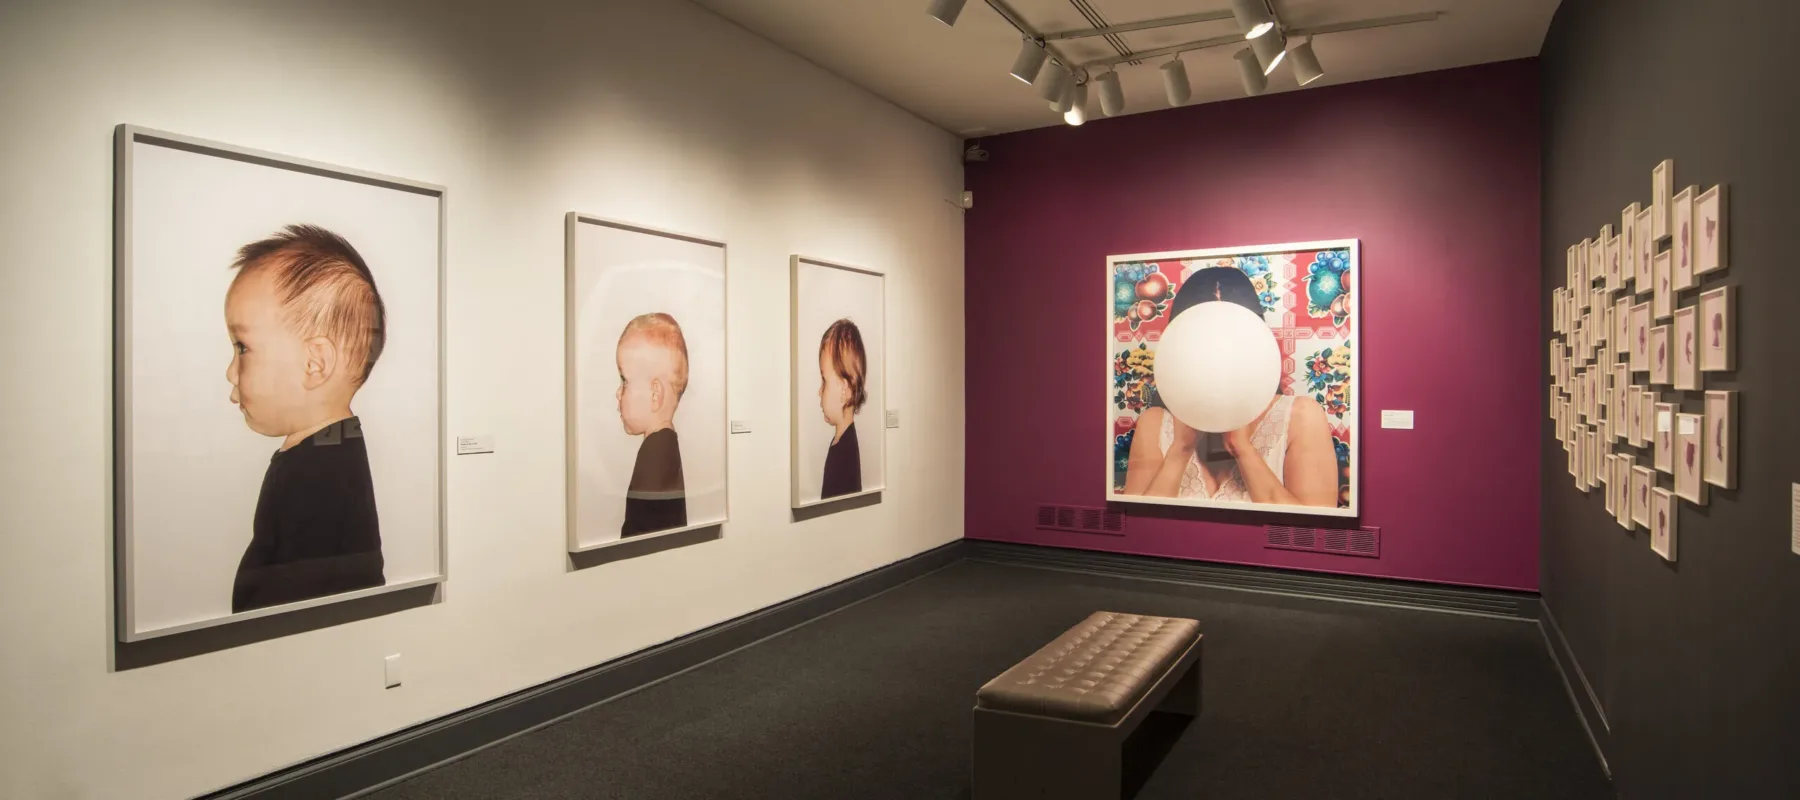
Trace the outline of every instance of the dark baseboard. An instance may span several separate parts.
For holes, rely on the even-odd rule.
[[[1187,585],[1234,589],[1306,597],[1531,620],[1538,617],[1540,606],[1538,594],[1306,572],[1261,567],[1230,565],[1074,549],[973,540],[968,540],[967,559],[1012,565],[1118,577],[1154,580]]]
[[[893,588],[963,559],[965,540],[958,540],[912,557],[642,651],[281,771],[205,796],[219,800],[311,800],[346,797],[364,793],[471,754],[495,744],[661,680]]]
[[[1610,742],[1610,726],[1585,674],[1563,635],[1548,604],[1544,604],[1539,622],[1549,654],[1556,665],[1572,703],[1607,778],[1611,780],[1613,775],[1607,753]]]

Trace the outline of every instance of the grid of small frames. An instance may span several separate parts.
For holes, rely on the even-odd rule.
[[[1648,529],[1652,549],[1668,562],[1676,560],[1678,504],[1707,505],[1709,487],[1736,488],[1736,390],[1708,389],[1709,380],[1724,380],[1735,368],[1734,287],[1723,282],[1728,267],[1726,186],[1675,188],[1675,162],[1666,160],[1653,167],[1651,203],[1624,207],[1616,226],[1609,222],[1594,236],[1568,247],[1566,284],[1552,291],[1553,335],[1548,345],[1551,383],[1548,410],[1557,437],[1568,456],[1568,471],[1582,493],[1604,488],[1606,508],[1626,530]]]

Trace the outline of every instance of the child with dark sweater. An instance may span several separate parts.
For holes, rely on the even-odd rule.
[[[237,272],[226,294],[225,317],[234,355],[226,371],[232,398],[251,431],[282,440],[265,473],[252,523],[252,538],[238,566],[232,594],[233,613],[384,585],[384,566],[374,492],[363,428],[350,406],[384,347],[385,311],[371,274],[359,253],[343,238],[318,226],[293,225],[270,237],[241,248],[232,266]]]
[[[616,394],[621,422],[627,435],[643,436],[627,493],[621,536],[626,537],[687,526],[685,490],[678,436],[672,422],[688,382],[688,356],[684,337],[677,321],[666,313],[648,313],[631,319],[621,334],[616,355],[620,384]]]

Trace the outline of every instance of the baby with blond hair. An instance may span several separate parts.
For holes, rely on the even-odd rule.
[[[683,527],[687,524],[684,480],[678,439],[673,420],[688,381],[688,353],[681,327],[671,315],[659,312],[640,315],[627,322],[618,342],[616,358],[620,381],[616,394],[621,422],[627,435],[643,436],[627,493],[621,537]]]

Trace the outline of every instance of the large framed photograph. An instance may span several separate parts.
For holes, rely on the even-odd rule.
[[[565,218],[566,257],[565,282],[567,541],[570,552],[582,552],[637,539],[720,525],[728,520],[727,326],[727,247],[723,242],[570,212]]]
[[[1350,517],[1358,513],[1359,270],[1359,241],[1343,240],[1112,256],[1107,257],[1106,499],[1120,501]]]
[[[115,543],[118,637],[134,641],[440,582],[445,579],[443,362],[445,190],[439,186],[127,125],[117,128],[115,144]]]
[[[881,272],[795,255],[791,259],[792,356],[791,505],[800,508],[881,492],[885,487],[885,310],[884,277]]]

